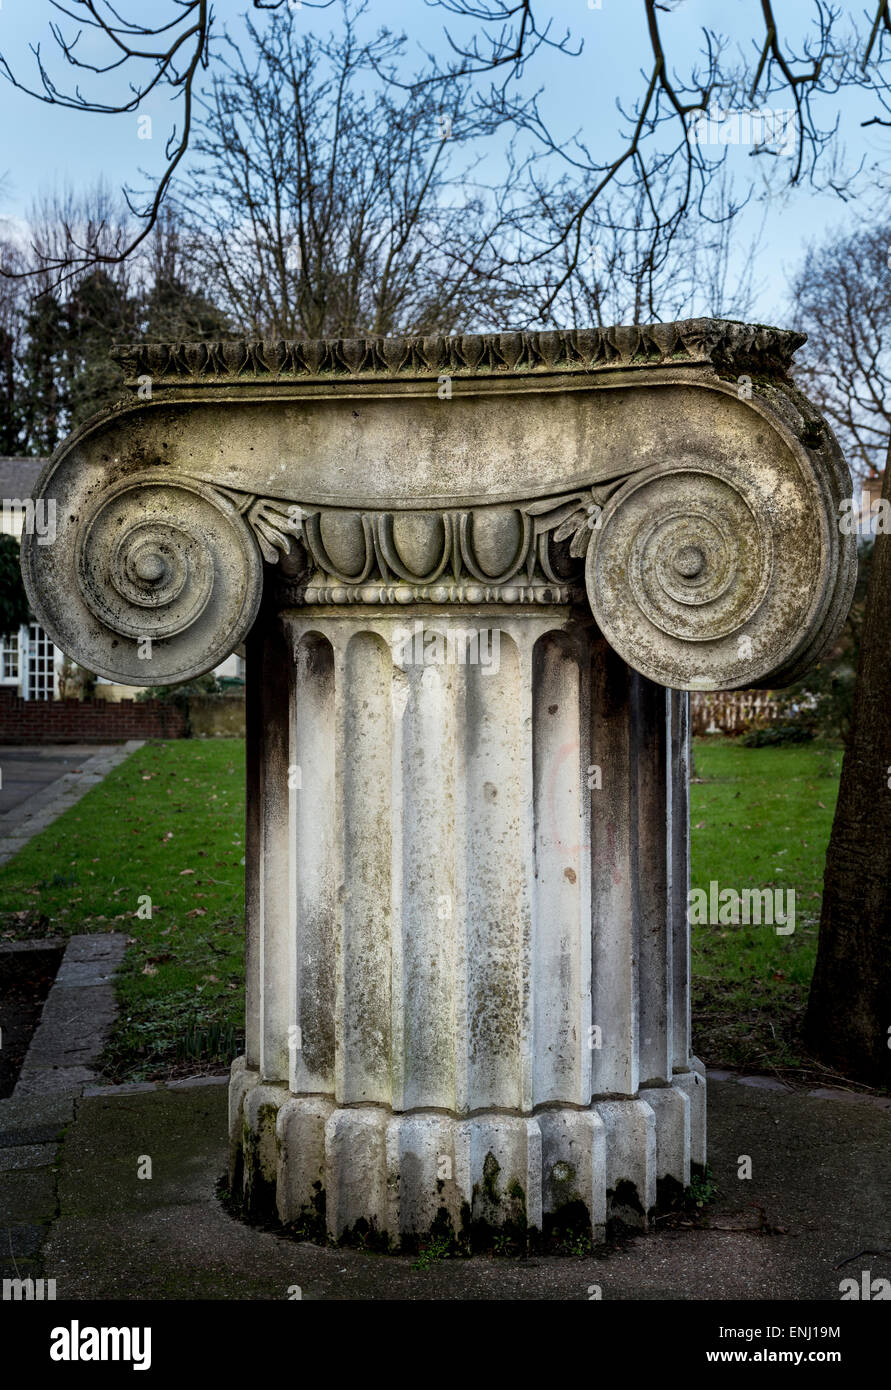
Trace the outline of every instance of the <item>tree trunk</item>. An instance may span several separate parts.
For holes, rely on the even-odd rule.
[[[836,1072],[873,1085],[891,1084],[891,763],[891,535],[876,534],[863,623],[860,661],[854,699],[850,740],[843,761],[838,800],[826,862],[818,952],[805,1023],[805,1039],[815,1055]],[[881,495],[891,503],[891,449]]]

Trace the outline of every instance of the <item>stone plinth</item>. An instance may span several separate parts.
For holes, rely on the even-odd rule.
[[[55,544],[24,540],[23,565],[35,609],[58,644],[94,671],[133,683],[173,683],[209,669],[246,637],[248,658],[247,1051],[234,1065],[230,1094],[232,1176],[248,1207],[317,1233],[399,1247],[436,1231],[472,1242],[566,1228],[599,1237],[613,1218],[642,1228],[705,1161],[705,1079],[690,1044],[688,889],[688,691],[791,682],[832,642],[851,602],[856,541],[839,534],[836,516],[851,481],[829,429],[786,378],[795,335],[705,320],[610,331],[314,343],[176,345],[122,350],[130,384],[152,398],[95,419],[67,443],[42,477],[41,496],[58,503]]]

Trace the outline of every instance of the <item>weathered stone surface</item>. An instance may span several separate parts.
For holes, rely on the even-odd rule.
[[[113,976],[126,951],[126,939],[122,933],[75,935],[69,939],[60,967],[42,1010],[40,1021],[31,1040],[14,1092],[13,1103],[28,1097],[37,1098],[80,1094],[84,1086],[95,1081],[96,1074],[91,1065],[98,1059],[117,1012]],[[0,1109],[0,1128],[4,1121]]]
[[[790,682],[825,650],[846,614],[855,578],[856,538],[840,535],[836,513],[851,481],[830,430],[786,377],[799,336],[753,325],[701,321],[589,331],[332,342],[153,345],[120,351],[130,385],[153,391],[86,424],[59,452],[41,480],[39,495],[58,504],[55,544],[25,538],[22,562],[35,609],[59,644],[92,670],[135,684],[174,682],[208,669],[247,637],[246,1047],[230,1081],[230,1184],[250,1208],[318,1233],[395,1248],[434,1234],[470,1243],[499,1227],[505,1240],[561,1230],[601,1235],[614,1219],[645,1229],[660,1197],[675,1195],[705,1158],[705,1071],[691,1054],[689,984],[688,690]]]
[[[71,1066],[86,1065],[95,1059],[104,1033],[115,1019],[116,1007],[113,996],[103,983],[84,984],[78,980],[49,993],[40,1021],[30,1045],[22,1073],[43,1066]]]
[[[10,1147],[0,1148],[0,1173],[21,1169],[34,1169],[49,1165],[54,1162],[57,1146],[53,1141],[40,1144],[17,1144]]]
[[[43,1164],[39,1167],[3,1172],[0,1176],[0,1231],[19,1225],[39,1224],[51,1220],[56,1207],[55,1178],[51,1166]]]
[[[7,1146],[18,1142],[33,1143],[49,1142],[58,1137],[59,1132],[71,1122],[74,1110],[73,1099],[57,1097],[38,1098],[17,1095],[0,1100],[0,1144]],[[31,1136],[23,1139],[15,1137],[21,1134]]]
[[[297,604],[567,604],[580,595],[582,576],[600,629],[634,669],[676,689],[712,689],[792,680],[831,641],[851,601],[857,538],[839,535],[837,508],[851,481],[830,430],[785,376],[798,336],[763,327],[702,321],[586,332],[316,344],[157,345],[123,352],[128,371],[151,361],[152,399],[117,408],[80,429],[43,474],[36,496],[56,503],[57,536],[52,546],[24,537],[23,568],[34,608],[59,645],[102,674],[133,683],[178,681],[209,669],[244,638],[259,609],[263,565],[285,556]]]

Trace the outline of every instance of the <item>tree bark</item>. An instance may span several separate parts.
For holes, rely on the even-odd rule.
[[[875,536],[872,568],[866,597],[860,661],[854,698],[851,735],[843,762],[838,800],[827,857],[817,959],[805,1022],[805,1038],[813,1053],[830,1068],[851,1078],[874,1085],[891,1084],[891,764],[891,536],[880,533]],[[891,448],[881,495],[891,503]]]

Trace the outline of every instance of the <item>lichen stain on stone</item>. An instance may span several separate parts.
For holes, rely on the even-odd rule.
[[[500,933],[496,931],[490,934],[490,951],[484,988],[476,994],[469,1020],[471,1060],[482,1065],[496,1056],[511,1055],[519,1043],[521,1020],[519,1009],[520,991],[513,941],[497,949],[495,943]]]
[[[381,1254],[389,1253],[397,1249],[397,1243],[393,1241],[387,1231],[379,1229],[373,1218],[369,1221],[362,1217],[351,1227],[344,1230],[336,1243],[341,1245]]]
[[[647,1215],[641,1202],[636,1185],[631,1180],[623,1179],[617,1182],[615,1188],[607,1189],[607,1194],[609,1218],[607,1224],[608,1232],[618,1230],[627,1225],[638,1227],[647,1220]]]
[[[251,1128],[245,1119],[242,1130],[243,1178],[243,1192],[242,1201],[245,1212],[253,1219],[272,1219],[277,1217],[276,1190],[276,1166],[274,1162],[270,1163],[268,1156],[270,1121],[272,1128],[272,1147],[275,1148],[275,1125],[277,1109],[274,1105],[264,1104],[258,1110],[256,1128]]]

